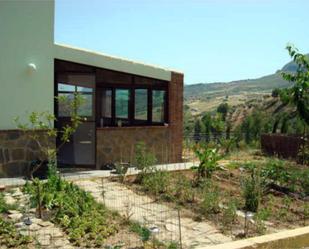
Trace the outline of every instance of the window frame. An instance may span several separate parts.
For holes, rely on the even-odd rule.
[[[56,96],[59,97],[59,95],[64,94],[71,94],[75,95],[76,94],[80,94],[81,96],[86,95],[92,96],[91,111],[91,116],[80,115],[80,117],[86,118],[88,120],[94,120],[95,118],[95,100],[96,90],[95,86],[91,87],[90,86],[86,86],[76,83],[65,82],[61,81],[57,81],[56,86],[55,85],[57,93]],[[65,116],[59,115],[59,101],[56,101],[56,108],[57,116],[58,118],[70,120],[71,118],[71,116]],[[65,85],[72,86],[74,87],[74,91],[68,90],[59,90],[59,84]],[[78,91],[78,87],[82,87],[92,89],[92,91],[91,92],[85,91]],[[74,112],[78,112],[78,110],[74,110]]]
[[[123,124],[123,127],[136,126],[163,126],[169,123],[168,116],[168,86],[161,86],[138,84],[123,85],[109,84],[102,84],[101,86],[97,86],[97,90],[96,88],[98,98],[97,101],[97,117],[96,115],[97,123],[97,127],[101,127],[100,124],[102,109],[101,100],[102,102],[102,92],[105,90],[112,90],[111,108],[112,108],[111,112],[112,116],[111,121],[111,125],[107,126],[103,125],[103,127],[118,127],[116,120],[117,120],[116,115],[116,89],[124,90],[128,90],[129,92],[128,120],[128,124]],[[147,120],[139,121],[135,119],[135,90],[139,89],[143,89],[147,90]],[[152,122],[152,110],[153,106],[152,91],[156,90],[164,91],[164,122]]]

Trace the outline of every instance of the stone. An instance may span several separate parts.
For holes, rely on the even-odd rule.
[[[33,223],[33,224],[29,226],[29,230],[33,232],[37,231],[42,228],[38,225]]]
[[[53,226],[53,224],[51,222],[47,221],[42,221],[42,220],[36,224],[40,225],[42,227],[46,227]]]
[[[21,213],[19,211],[15,210],[8,210],[8,214],[16,214]]]
[[[20,213],[12,213],[14,214],[10,214],[7,216],[11,219],[15,221],[19,220],[24,216]]]
[[[6,195],[4,198],[4,199],[6,203],[6,204],[10,205],[14,205],[15,204],[17,200],[10,195]]]
[[[59,231],[60,230],[54,227],[51,228],[48,228],[47,230],[49,234],[50,234],[52,238],[56,238],[63,237],[63,233]]]
[[[51,245],[51,239],[50,235],[46,234],[41,234],[37,236],[36,237],[36,238],[38,242],[41,246],[47,246]]]

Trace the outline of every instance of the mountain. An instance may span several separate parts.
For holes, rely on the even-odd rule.
[[[224,83],[225,82],[207,83],[202,83],[190,85],[185,85],[184,95],[186,100],[199,99],[208,99],[212,97],[217,97],[229,95],[235,95],[253,93],[269,93],[275,88],[285,88],[290,86],[291,84],[283,79],[280,72],[295,72],[297,69],[297,65],[292,61],[285,65],[279,70],[276,73],[255,79],[251,79],[241,80]],[[309,59],[309,54],[307,54],[307,55]]]
[[[186,104],[193,115],[198,115],[204,112],[215,110],[222,101],[227,101],[229,105],[234,106],[239,105],[252,100],[262,100],[265,95],[269,95],[274,88],[285,88],[291,86],[291,83],[283,79],[281,73],[283,72],[295,72],[298,66],[293,62],[289,62],[274,74],[267,75],[259,78],[234,81],[225,83],[224,82],[208,83],[202,83],[190,85],[185,85],[184,90],[185,106]]]

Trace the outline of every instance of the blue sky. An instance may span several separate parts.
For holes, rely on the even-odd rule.
[[[285,48],[286,44],[290,42],[294,44],[303,52],[309,53],[309,0],[303,0],[56,0],[55,31],[55,41],[130,59],[177,69],[185,72],[185,84],[205,82],[220,82],[260,77],[274,72],[290,60]]]

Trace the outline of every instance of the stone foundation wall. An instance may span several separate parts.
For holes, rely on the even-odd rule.
[[[135,147],[138,142],[144,142],[147,149],[155,155],[159,163],[172,162],[174,156],[172,155],[173,151],[173,146],[170,139],[170,128],[167,126],[147,126],[143,127],[121,127],[101,128],[97,129],[97,168],[100,169],[104,164],[116,162],[134,162],[135,154]]]
[[[29,166],[31,161],[36,159],[40,156],[40,151],[38,146],[33,140],[29,139],[29,136],[23,132],[18,130],[0,130],[0,177],[8,177],[23,176],[27,175]]]

